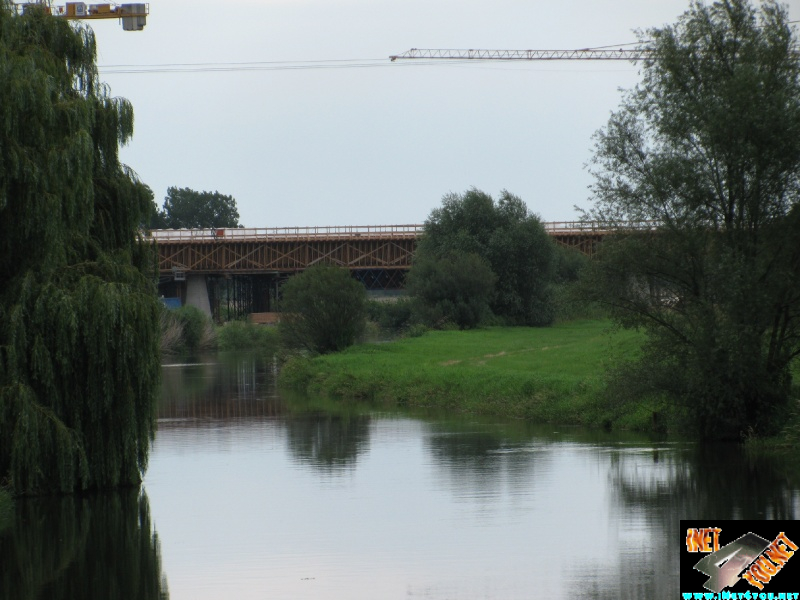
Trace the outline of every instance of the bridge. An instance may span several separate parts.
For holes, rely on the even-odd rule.
[[[354,270],[371,269],[408,270],[416,244],[423,231],[423,225],[304,227],[153,230],[147,233],[149,238],[157,242],[160,273],[181,270],[198,274],[296,272],[320,262],[327,262]],[[544,223],[545,230],[560,244],[578,249],[589,256],[593,255],[600,240],[612,229],[603,223],[571,221]]]
[[[423,231],[422,224],[404,225],[353,226],[155,230],[146,233],[147,238],[156,242],[160,275],[160,293],[198,306],[218,319],[271,311],[280,282],[292,274],[319,263],[334,264],[348,269],[369,290],[397,290],[402,288],[404,277],[411,265],[416,244]],[[613,231],[607,223],[569,221],[544,223],[545,230],[558,243],[592,256],[604,236]],[[630,224],[639,229],[642,224]]]

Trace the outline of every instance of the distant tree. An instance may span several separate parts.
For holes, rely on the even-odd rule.
[[[610,308],[621,325],[645,329],[649,338],[640,364],[652,386],[680,402],[704,435],[719,438],[774,431],[784,415],[791,389],[790,363],[800,354],[800,58],[797,40],[784,7],[771,0],[764,1],[758,11],[745,0],[730,0],[712,3],[694,2],[676,24],[648,31],[642,46],[652,51],[652,58],[644,62],[642,83],[624,96],[621,107],[596,137],[594,197],[597,203],[589,216],[609,223],[646,219],[658,225],[654,231],[629,232],[621,222],[617,239],[604,244],[587,289]]]
[[[221,194],[217,192],[198,192],[188,188],[169,187],[167,192],[162,211],[160,211],[153,222],[170,229],[191,228],[234,228],[240,226],[239,215],[235,199],[231,196]]]
[[[485,262],[497,277],[490,306],[493,313],[514,324],[527,325],[546,325],[552,323],[553,311],[549,287],[553,273],[554,245],[538,218],[529,211],[522,200],[506,191],[502,192],[499,201],[495,202],[490,195],[474,188],[463,194],[448,194],[443,199],[441,207],[433,210],[425,223],[424,234],[415,256],[415,262],[426,262],[443,259],[454,254],[475,254]]]
[[[138,484],[147,462],[149,445],[155,430],[154,410],[160,371],[158,344],[159,304],[155,294],[153,250],[138,238],[138,231],[147,213],[152,194],[118,159],[119,144],[131,139],[133,124],[133,107],[124,99],[109,97],[107,89],[97,78],[95,37],[89,28],[49,16],[35,3],[18,15],[10,3],[0,1],[0,480],[19,494],[65,492]]]
[[[439,258],[422,257],[416,260],[407,277],[407,290],[417,301],[416,311],[420,319],[429,326],[436,327],[445,323],[453,323],[461,329],[475,328],[491,314],[490,304],[495,294],[494,289],[497,277],[486,262],[475,253],[449,254]]]
[[[339,351],[353,344],[363,332],[367,313],[366,289],[351,277],[347,269],[326,265],[316,265],[290,278],[281,289],[282,298],[279,304],[281,314],[279,329],[283,342],[289,346],[302,348],[314,353],[326,353]]]
[[[153,198],[152,190],[150,193],[150,200],[148,204],[147,211],[142,224],[144,229],[167,229],[167,223],[165,213],[159,209]]]

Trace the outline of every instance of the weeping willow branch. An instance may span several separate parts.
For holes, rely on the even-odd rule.
[[[119,145],[127,142],[133,133],[133,111],[127,100],[110,97],[108,87],[96,81],[96,43],[90,29],[50,17],[34,4],[21,16],[0,0],[0,283],[0,481],[8,480],[17,494],[64,492],[138,484],[147,464],[149,445],[155,430],[154,409],[159,370],[158,331],[159,306],[155,294],[153,249],[141,242],[138,229],[152,201],[152,194],[118,158]]]

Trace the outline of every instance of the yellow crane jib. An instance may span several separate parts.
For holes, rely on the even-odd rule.
[[[48,13],[55,17],[73,20],[108,19],[121,19],[122,26],[125,31],[141,31],[145,27],[147,17],[149,13],[149,3],[137,3],[115,4],[111,3],[95,4],[89,4],[81,2],[67,2],[63,5],[56,5],[46,1],[31,2],[22,5],[23,9],[34,4],[40,6]]]
[[[536,60],[644,60],[652,57],[652,53],[646,49],[622,49],[592,48],[569,50],[501,50],[477,49],[421,49],[413,48],[403,53],[390,56],[391,61],[412,59],[477,60],[504,60],[508,61],[523,60],[531,61]]]

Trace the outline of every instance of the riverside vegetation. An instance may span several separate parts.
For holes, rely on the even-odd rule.
[[[384,406],[434,409],[504,416],[579,425],[641,429],[660,428],[667,426],[664,402],[657,395],[641,399],[634,405],[616,402],[607,396],[606,371],[638,355],[643,336],[634,331],[612,330],[609,320],[578,320],[557,324],[550,328],[498,327],[460,331],[430,331],[421,336],[401,338],[390,343],[357,345],[337,354],[289,360],[282,370],[280,384],[312,394],[352,400],[369,400]]]
[[[319,396],[350,402],[366,402],[388,408],[401,407],[499,416],[570,425],[657,432],[691,431],[685,427],[686,415],[662,393],[641,394],[642,385],[635,381],[626,382],[621,377],[629,372],[628,365],[639,358],[645,337],[641,332],[616,328],[609,319],[579,319],[560,323],[548,328],[494,327],[481,329],[413,332],[411,336],[389,342],[356,345],[340,353],[311,357],[294,357],[283,366],[280,378],[281,386]],[[792,449],[800,442],[800,415],[796,411],[787,418],[786,424],[779,436],[750,445],[764,449]],[[795,363],[794,375],[800,377],[800,364]],[[795,385],[794,399],[800,398],[800,389]]]
[[[253,324],[241,320],[231,321],[215,326],[211,319],[200,310],[190,304],[173,311],[163,308],[160,316],[161,338],[161,353],[165,355],[195,355],[216,350],[222,351],[257,350],[269,353],[275,353],[279,346],[277,329],[273,327]]]
[[[739,439],[743,436],[770,436],[781,430],[796,407],[792,386],[792,365],[800,356],[800,61],[797,34],[784,5],[768,0],[755,6],[746,0],[709,3],[696,1],[675,24],[640,33],[640,44],[654,59],[642,62],[640,84],[623,95],[620,107],[595,137],[591,219],[604,223],[646,221],[659,226],[633,231],[621,225],[617,234],[604,242],[586,281],[586,294],[609,307],[616,323],[647,332],[639,365],[630,371],[628,379],[667,395],[689,415],[689,421],[705,439]]]

